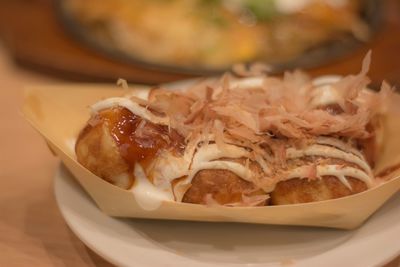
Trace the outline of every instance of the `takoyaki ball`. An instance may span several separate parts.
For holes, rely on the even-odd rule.
[[[127,189],[133,184],[133,177],[130,171],[130,167],[122,157],[116,142],[111,135],[109,130],[109,126],[107,122],[101,119],[95,126],[87,125],[78,138],[75,148],[78,162],[86,168],[96,175],[113,184],[122,188]]]
[[[367,190],[373,179],[372,171],[365,157],[358,150],[355,145],[351,145],[337,138],[336,146],[329,144],[310,144],[309,146],[297,149],[289,148],[287,151],[287,160],[284,167],[278,172],[282,179],[276,184],[275,188],[271,193],[271,204],[275,205],[292,204],[329,200],[352,195]]]
[[[79,136],[75,147],[78,161],[85,167],[98,176],[109,182],[125,189],[130,188],[134,181],[134,177],[133,172],[137,162],[145,169],[155,158],[161,149],[168,149],[178,154],[182,152],[184,144],[183,138],[175,131],[170,129],[166,126],[154,124],[135,115],[126,108],[118,107],[115,107],[102,110],[93,116]]]
[[[240,203],[244,205],[248,205],[246,198],[257,196],[266,196],[266,193],[262,190],[258,188],[252,183],[243,179],[231,171],[219,169],[206,169],[198,172],[193,179],[190,187],[185,194],[181,202],[201,204],[207,204],[210,197],[220,205]],[[249,168],[255,171],[259,171],[256,164],[250,164]],[[267,200],[258,202],[256,206],[262,206],[267,204]],[[243,161],[239,159],[233,161]]]

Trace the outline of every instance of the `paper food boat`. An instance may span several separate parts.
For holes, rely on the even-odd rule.
[[[90,172],[77,162],[74,150],[74,141],[89,117],[89,106],[102,99],[109,97],[126,95],[127,91],[116,86],[106,85],[56,85],[52,86],[33,86],[26,89],[23,113],[27,120],[43,135],[52,151],[57,155],[102,211],[111,216],[156,219],[251,223],[266,224],[315,226],[351,229],[359,226],[400,189],[400,170],[390,173],[391,178],[388,182],[359,194],[332,200],[303,204],[276,206],[254,207],[232,207],[216,206],[210,207],[202,205],[164,201],[159,208],[153,210],[143,209],[132,191],[124,190],[105,181]],[[388,114],[385,119],[383,153],[375,169],[376,173],[400,163],[400,119],[393,114]],[[144,90],[149,89],[142,86],[136,86],[134,90]],[[400,96],[398,102],[400,106]]]

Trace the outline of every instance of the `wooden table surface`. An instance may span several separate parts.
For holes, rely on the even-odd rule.
[[[69,229],[65,223],[57,207],[53,191],[53,177],[59,163],[57,159],[51,155],[42,139],[24,120],[18,111],[22,98],[22,88],[24,84],[49,84],[57,81],[51,78],[27,72],[14,66],[5,49],[0,42],[0,177],[1,181],[0,192],[0,266],[16,267],[25,266],[72,266],[76,267],[85,266],[112,266],[85,246]],[[400,257],[399,257],[384,267],[393,267],[400,266]]]
[[[24,120],[18,110],[22,100],[22,88],[24,84],[48,84],[56,81],[49,78],[17,69],[8,57],[0,43],[0,179],[2,183],[0,187],[0,267],[44,266],[101,266],[108,267],[112,266],[85,246],[69,229],[65,223],[56,205],[53,189],[53,177],[59,162],[49,151],[44,141]]]

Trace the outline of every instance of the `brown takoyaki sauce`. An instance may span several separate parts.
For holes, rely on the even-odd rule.
[[[144,167],[146,166],[155,158],[156,154],[165,149],[170,150],[177,154],[182,154],[185,146],[184,138],[174,130],[167,127],[168,126],[154,124],[135,115],[127,109],[118,107],[99,112],[100,119],[106,122],[109,128],[111,135],[118,145],[121,155],[128,164],[133,167],[135,163],[139,163]]]

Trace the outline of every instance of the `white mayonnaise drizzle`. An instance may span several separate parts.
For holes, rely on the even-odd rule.
[[[125,97],[113,97],[100,101],[95,104],[91,106],[92,113],[96,113],[104,109],[112,107],[120,106],[126,108],[134,114],[140,117],[150,121],[156,124],[169,125],[169,119],[166,117],[160,117],[155,115],[146,108],[141,106],[137,103]]]
[[[337,90],[332,84],[340,80],[342,76],[331,75],[333,76],[324,76],[317,78],[312,81],[313,85],[317,87],[315,89],[312,93],[312,97],[311,106],[314,107],[326,106],[327,105],[338,103],[341,99],[342,98],[340,94]]]
[[[185,153],[186,161],[192,158],[190,166],[182,166],[186,171],[186,178],[177,183],[175,189],[175,196],[177,201],[181,201],[184,194],[184,192],[179,192],[187,189],[198,172],[202,170],[227,170],[232,172],[247,181],[252,181],[252,177],[254,174],[245,166],[239,163],[226,160],[221,160],[221,158],[231,158],[236,159],[249,156],[249,152],[244,148],[229,144],[225,144],[223,150],[218,148],[217,144],[207,144],[209,145],[204,145],[191,153]],[[174,178],[182,177],[182,176],[177,176]]]
[[[330,176],[334,176],[338,178],[343,184],[351,190],[351,186],[348,182],[346,177],[350,177],[358,179],[366,183],[368,187],[372,187],[372,177],[368,175],[364,172],[358,169],[353,167],[349,167],[338,165],[326,165],[322,166],[316,166],[317,172],[317,177]],[[283,181],[295,178],[308,178],[307,173],[308,166],[302,166],[291,170],[280,180]]]
[[[338,103],[340,101],[341,97],[339,93],[336,89],[336,88],[330,85],[325,85],[318,88],[313,91],[313,97],[311,102],[311,106],[315,108],[318,107],[325,106]]]
[[[259,77],[251,77],[249,78],[244,78],[239,80],[235,80],[230,83],[231,87],[237,89],[252,89],[259,88],[263,85],[264,81],[264,79]]]
[[[315,140],[317,144],[326,145],[332,146],[337,148],[341,150],[346,152],[351,153],[358,156],[358,157],[363,158],[363,155],[357,150],[349,145],[338,139],[333,138],[329,137],[319,137]]]
[[[163,201],[181,201],[184,194],[191,184],[192,180],[199,171],[209,169],[227,170],[232,172],[247,181],[253,181],[254,173],[244,164],[221,159],[225,158],[229,159],[248,158],[250,153],[244,148],[231,144],[226,144],[222,150],[215,144],[208,144],[198,148],[194,146],[187,149],[182,157],[177,157],[168,151],[162,151],[151,164],[151,175],[153,183],[149,180],[140,164],[135,164],[135,183],[131,190],[135,196],[136,201],[143,209],[150,210],[157,209]],[[372,177],[371,170],[361,153],[352,147],[337,139],[328,137],[318,137],[316,143],[302,150],[291,148],[287,149],[287,158],[300,158],[306,156],[318,156],[336,158],[359,165],[362,170],[347,166],[331,165],[317,166],[317,177],[330,176],[335,176],[347,187],[352,189],[346,177],[352,177],[365,182],[368,186],[372,186]],[[156,124],[169,125],[169,118],[157,116],[127,97],[116,97],[101,101],[92,106],[92,112],[97,112],[103,109],[118,106],[125,107],[134,114]],[[335,103],[339,96],[329,84],[337,81],[341,76],[325,76],[314,80],[313,85],[319,86],[311,104],[317,106]],[[231,86],[238,89],[255,88],[262,86],[264,80],[260,78],[247,78],[232,82]],[[288,171],[281,179],[281,181],[297,178],[308,178],[305,174],[310,166],[303,166]],[[148,100],[149,91],[141,91],[132,92],[133,96]],[[257,160],[266,174],[270,172],[270,168],[264,160]],[[178,191],[173,192],[171,186],[173,180],[182,177],[186,177],[177,183],[175,187]],[[267,193],[273,191],[277,182],[264,189]]]
[[[313,85],[318,87],[321,86],[335,83],[339,81],[342,77],[343,76],[337,75],[323,75],[325,76],[320,76],[313,79],[312,82]]]
[[[140,165],[136,164],[134,173],[136,180],[132,190],[139,204],[145,209],[150,209],[157,208],[160,200],[174,200],[174,194],[172,191],[171,183],[174,179],[186,176],[187,178],[178,183],[177,188],[186,188],[191,182],[193,178],[200,170],[207,169],[217,169],[228,170],[236,174],[246,180],[250,181],[252,174],[246,167],[238,163],[223,160],[213,161],[221,158],[239,158],[248,156],[248,152],[246,149],[233,145],[226,144],[223,150],[219,149],[216,144],[209,144],[201,147],[196,150],[196,147],[186,150],[183,157],[176,157],[169,152],[165,151],[159,154],[151,165],[151,170],[154,184],[151,183]],[[168,125],[168,118],[158,117],[149,111],[128,98],[116,97],[103,100],[92,106],[92,112],[97,112],[107,108],[119,106],[126,108],[136,115],[156,124]],[[154,197],[154,201],[146,202],[145,198]],[[176,195],[183,197],[184,192],[180,192]],[[149,95],[141,94],[143,98]],[[139,97],[135,92],[132,95]]]
[[[150,169],[153,180],[154,185],[164,189],[171,189],[171,183],[174,179],[186,176],[188,172],[188,170],[190,163],[190,158],[187,156],[181,157],[177,157],[173,155],[168,151],[164,151],[158,155],[154,160],[151,165]]]
[[[209,144],[198,149],[197,153],[194,155],[193,160],[192,167],[196,168],[195,167],[203,162],[207,162],[218,159],[226,157],[233,158],[238,159],[236,158],[249,157],[249,152],[245,149],[244,148],[233,145],[228,144],[224,145],[224,149],[220,150],[218,146],[215,144]]]
[[[307,156],[318,156],[330,158],[340,159],[357,165],[363,169],[366,173],[372,173],[370,168],[366,161],[350,153],[347,153],[335,148],[329,146],[319,145],[312,145],[302,150],[298,150],[294,148],[290,148],[286,150],[286,157],[289,159],[297,158],[301,158]]]
[[[243,179],[251,182],[252,172],[248,168],[241,164],[236,162],[217,160],[218,161],[202,162],[200,163],[190,170],[189,175],[187,180],[191,181],[193,178],[199,171],[207,169],[208,170],[212,169],[217,170],[229,170]]]
[[[134,169],[135,183],[131,190],[133,192],[135,199],[139,206],[146,210],[154,210],[158,209],[161,205],[163,201],[170,201],[174,199],[171,197],[170,192],[165,191],[157,187],[150,182],[143,170],[140,164],[136,163]]]

